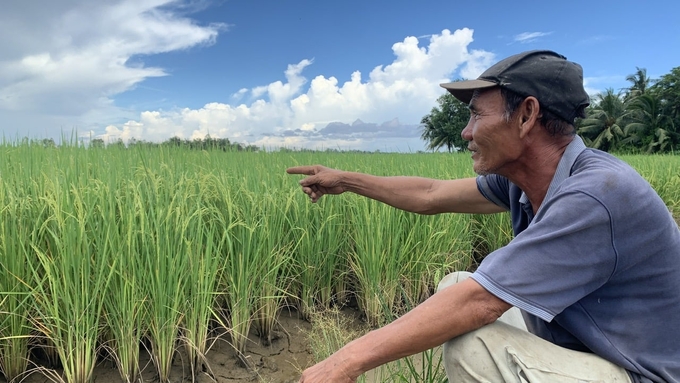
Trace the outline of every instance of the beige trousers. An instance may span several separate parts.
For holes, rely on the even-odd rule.
[[[519,309],[513,307],[494,323],[450,340],[444,344],[443,355],[446,372],[450,383],[467,382],[481,382],[498,383],[502,382],[535,383],[551,382],[560,383],[621,382],[632,383],[626,370],[594,354],[574,351],[553,344],[528,332]],[[447,275],[438,285],[439,290],[468,278],[472,274],[465,272],[458,272]]]

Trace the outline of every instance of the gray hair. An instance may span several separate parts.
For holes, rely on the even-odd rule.
[[[541,114],[540,119],[541,124],[543,125],[551,136],[572,136],[576,134],[576,129],[573,124],[565,120],[543,107],[539,102]],[[501,94],[505,103],[505,111],[503,116],[506,121],[510,121],[510,120],[526,97],[520,95],[504,88],[500,86]],[[584,105],[578,113],[579,116],[584,116],[585,109]]]

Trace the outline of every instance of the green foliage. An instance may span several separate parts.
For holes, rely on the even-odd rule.
[[[456,150],[466,151],[467,145],[466,141],[461,137],[461,133],[469,121],[470,113],[467,105],[457,99],[448,92],[437,99],[438,106],[433,108],[430,113],[421,119],[421,123],[422,131],[421,138],[428,142],[427,147],[432,150],[437,150],[445,146],[449,152]]]
[[[624,103],[620,93],[616,93],[611,87],[604,92],[598,95],[597,98],[596,107],[590,109],[587,117],[582,121],[578,132],[589,146],[606,151],[620,147],[625,137],[624,130],[626,116]]]
[[[636,68],[636,72],[625,78],[631,83],[630,87],[617,94],[613,89],[608,89],[603,93],[597,95],[592,105],[587,109],[587,117],[578,123],[577,130],[588,146],[607,151],[625,153],[665,153],[677,151],[680,147],[680,68],[679,66],[656,82],[648,77],[644,68]]]
[[[652,81],[647,75],[646,69],[642,68],[636,67],[636,72],[626,77],[626,80],[630,82],[631,84],[626,95],[626,100],[634,98],[645,94],[649,87]]]
[[[576,121],[577,131],[588,146],[609,152],[630,153],[666,153],[680,150],[680,67],[676,67],[657,81],[648,77],[646,69],[637,67],[635,72],[625,78],[631,83],[629,87],[618,92],[610,88],[595,96],[590,107],[586,111],[586,118]],[[466,150],[467,144],[460,135],[469,120],[469,109],[448,92],[437,99],[437,105],[421,119],[422,139],[426,141],[428,150],[436,150],[446,147],[449,152],[456,150]]]
[[[672,69],[670,73],[663,76],[650,88],[650,93],[656,96],[659,100],[661,114],[667,118],[666,125],[667,129],[671,134],[674,144],[674,150],[680,149],[680,119],[680,66]]]

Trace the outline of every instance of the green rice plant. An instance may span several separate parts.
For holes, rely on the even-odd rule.
[[[326,199],[318,204],[312,204],[303,199],[291,212],[291,220],[294,224],[293,233],[297,241],[296,251],[293,259],[295,271],[295,289],[298,299],[296,307],[303,318],[310,320],[310,314],[318,309],[322,310],[331,307],[332,303],[336,302],[340,305],[345,303],[347,257],[347,232],[344,215],[341,209],[342,196],[335,199]]]
[[[186,285],[186,305],[182,323],[182,338],[192,371],[192,378],[195,380],[199,371],[207,371],[212,376],[206,357],[209,347],[209,327],[217,295],[217,285],[221,275],[222,255],[222,247],[229,232],[229,228],[222,230],[219,221],[219,213],[209,202],[215,193],[214,178],[210,175],[198,174],[194,184],[196,191],[200,198],[193,201],[196,205],[193,209],[196,213],[196,219],[192,221],[193,226],[188,232],[192,234],[187,239],[187,253],[189,281]]]
[[[205,229],[205,234],[201,237],[193,239],[189,247],[189,251],[187,255],[189,259],[189,271],[192,283],[187,283],[187,305],[181,325],[182,340],[185,346],[185,350],[189,360],[193,380],[197,377],[199,372],[208,372],[212,377],[213,375],[207,360],[206,355],[209,349],[209,339],[210,325],[216,293],[215,291],[219,273],[217,258],[220,242],[215,240],[215,234]]]
[[[323,310],[310,312],[312,327],[306,334],[310,350],[312,354],[314,362],[317,363],[327,358],[349,342],[367,333],[370,329],[365,323],[361,323],[342,313],[337,307]],[[365,374],[360,376],[357,382],[364,383],[368,381]]]
[[[240,208],[227,214],[235,214],[239,217],[230,230],[231,237],[225,250],[225,260],[223,278],[228,315],[226,326],[231,332],[232,345],[245,365],[250,366],[245,357],[246,344],[251,325],[255,324],[261,338],[267,343],[272,343],[271,334],[285,289],[280,283],[286,283],[288,279],[286,275],[291,247],[290,242],[285,242],[286,235],[285,214],[278,214],[277,199],[270,197],[260,197],[255,191],[248,191],[244,188],[238,192],[241,200],[233,205]],[[224,221],[234,220],[230,218]]]
[[[220,316],[218,319],[223,326],[229,330],[231,337],[231,345],[236,350],[241,361],[246,366],[250,366],[245,356],[246,344],[252,322],[251,311],[259,297],[255,294],[258,290],[256,273],[258,269],[257,247],[259,246],[257,232],[261,227],[257,223],[249,225],[242,221],[234,223],[230,231],[232,239],[227,242],[222,285],[225,289],[225,299],[227,314],[225,323]]]
[[[346,344],[370,331],[370,326],[354,317],[351,313],[335,308],[311,312],[312,328],[306,332],[307,338],[314,362],[317,363],[327,358]],[[357,382],[394,382],[443,383],[447,381],[441,356],[441,346],[436,348],[389,363],[367,372],[358,378]],[[390,314],[389,318],[393,319],[394,315]]]
[[[42,200],[49,215],[39,228],[39,240],[31,245],[40,266],[31,266],[34,285],[34,326],[53,345],[61,361],[63,372],[60,378],[69,383],[83,383],[91,381],[97,353],[97,348],[104,297],[112,272],[106,249],[97,249],[89,233],[98,226],[93,215],[94,205],[91,191],[72,181],[77,178],[62,174],[53,179],[45,179],[46,189]]]
[[[113,275],[105,299],[104,322],[110,338],[104,345],[115,362],[122,380],[127,383],[137,382],[141,380],[140,354],[140,345],[147,332],[147,319],[144,285],[143,263],[140,254],[139,237],[136,224],[139,212],[144,208],[133,184],[125,183],[118,191],[118,196],[111,190],[107,193],[106,226],[112,254],[116,254],[116,262],[112,265]]]
[[[254,281],[251,271],[256,267],[254,258],[248,247],[254,228],[249,228],[241,218],[241,214],[237,204],[232,196],[232,190],[229,186],[231,179],[223,175],[216,180],[217,188],[220,192],[220,196],[213,202],[216,209],[216,231],[224,233],[220,242],[222,264],[219,268],[217,295],[215,305],[212,310],[214,319],[229,332],[231,339],[230,343],[236,352],[237,356],[244,366],[250,366],[245,355],[245,349],[251,324],[251,308],[254,302]]]
[[[177,344],[181,321],[186,311],[186,286],[188,279],[187,239],[196,235],[194,222],[197,218],[196,212],[188,209],[189,202],[195,195],[187,185],[190,183],[183,174],[173,175],[168,167],[161,174],[154,174],[151,169],[147,169],[146,182],[140,183],[139,191],[142,208],[138,217],[140,254],[145,266],[138,272],[145,274],[138,277],[144,281],[143,287],[146,299],[149,318],[148,329],[148,339],[151,345],[151,357],[160,381],[169,383],[172,363]]]
[[[513,236],[511,221],[508,212],[497,214],[479,214],[471,215],[470,230],[470,235],[472,248],[471,250],[473,259],[468,271],[473,271],[489,253],[509,243]]]
[[[258,272],[255,276],[259,290],[258,297],[253,308],[253,316],[254,324],[260,338],[264,341],[265,345],[271,345],[273,338],[273,332],[281,303],[286,296],[291,279],[291,255],[294,248],[294,242],[290,236],[291,230],[288,213],[293,205],[293,195],[284,196],[281,192],[263,195],[258,204],[258,212],[244,213],[261,217],[261,226],[258,232],[259,252]]]
[[[357,296],[360,309],[365,313],[367,321],[371,326],[383,325],[385,321],[384,311],[391,312],[396,302],[403,266],[403,260],[408,258],[406,255],[416,250],[417,243],[414,232],[404,230],[405,215],[410,213],[399,211],[387,205],[363,198],[358,197],[353,203],[354,212],[352,216],[354,220],[354,229],[351,234],[354,246],[349,262],[352,271],[356,277],[357,283]]]
[[[447,214],[428,216],[407,213],[404,217],[404,230],[414,233],[416,244],[411,252],[404,253],[405,258],[400,262],[403,266],[401,273],[403,300],[407,307],[412,307],[422,302],[434,293],[437,283],[447,274],[456,270],[464,270],[470,265],[470,242],[469,229],[470,221],[468,215],[456,214]]]
[[[390,373],[390,378],[383,381],[410,383],[447,383],[448,381],[444,367],[444,362],[442,356],[442,347],[441,346],[413,355],[409,356],[396,361],[389,365]]]
[[[381,382],[426,383],[446,383],[448,380],[444,368],[444,362],[442,354],[442,346],[438,346],[431,349],[412,355],[402,358],[387,364],[381,373]],[[385,316],[388,321],[396,320],[400,313],[386,311]],[[409,311],[421,302],[414,303],[406,299],[405,304],[405,311]],[[402,289],[402,294],[408,297],[408,292]]]
[[[17,381],[27,371],[29,359],[29,352],[28,347],[32,329],[30,318],[32,314],[32,297],[30,284],[31,278],[28,262],[33,262],[30,249],[31,237],[35,225],[32,221],[33,215],[33,199],[28,196],[17,196],[12,188],[0,179],[0,238],[0,371],[8,382]]]
[[[190,151],[171,147],[85,149],[72,142],[52,149],[28,142],[0,143],[0,307],[0,366],[7,379],[18,379],[30,364],[27,349],[30,335],[55,355],[65,370],[41,371],[52,380],[85,381],[101,345],[108,350],[125,382],[140,381],[140,343],[148,345],[159,380],[168,382],[173,356],[186,355],[195,379],[199,369],[210,370],[204,358],[210,346],[208,322],[215,319],[226,326],[243,359],[251,326],[266,343],[270,343],[280,307],[293,301],[303,315],[316,325],[314,311],[344,304],[348,295],[355,294],[371,325],[385,323],[430,295],[439,279],[451,270],[471,269],[489,252],[507,243],[512,236],[508,215],[453,215],[423,216],[401,212],[351,194],[325,198],[311,205],[283,168],[297,164],[322,163],[333,167],[384,175],[409,174],[440,178],[472,177],[469,156],[454,154],[319,153]],[[650,182],[676,217],[680,211],[680,156],[633,156],[625,158]],[[366,376],[389,381],[422,381],[436,376],[436,354],[414,356],[411,367],[404,361],[392,370],[382,370]]]

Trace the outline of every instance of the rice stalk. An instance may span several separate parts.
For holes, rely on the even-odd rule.
[[[39,281],[33,290],[35,315],[32,319],[39,332],[53,344],[63,367],[62,380],[71,383],[90,383],[97,355],[97,347],[104,296],[112,273],[105,249],[97,249],[90,235],[94,211],[90,191],[80,185],[70,184],[70,189],[66,188],[57,180],[46,180],[47,188],[43,201],[50,215],[40,228],[40,236],[46,242],[32,245],[40,267],[30,267],[35,281]]]
[[[144,270],[140,250],[137,222],[138,214],[143,208],[133,185],[123,184],[115,197],[112,190],[108,193],[107,226],[111,242],[111,252],[116,255],[117,262],[111,267],[114,272],[105,298],[104,322],[111,339],[105,345],[114,361],[122,380],[127,383],[137,382],[141,380],[140,354],[140,345],[147,332],[146,300],[144,290]]]
[[[339,204],[331,200],[323,201],[323,205],[310,203],[305,200],[291,211],[291,221],[295,223],[293,231],[297,244],[293,259],[294,265],[297,296],[297,308],[302,317],[306,319],[311,319],[310,314],[320,309],[330,308],[334,301],[341,305],[345,303],[347,261],[346,256],[347,237],[345,233],[344,216],[339,209]]]
[[[258,245],[256,231],[260,229],[259,223],[249,225],[244,222],[240,221],[234,223],[230,232],[232,237],[227,243],[225,258],[223,278],[223,285],[226,289],[225,294],[228,316],[225,323],[219,318],[222,325],[228,329],[231,335],[231,343],[244,365],[249,366],[245,357],[246,345],[252,322],[251,311],[258,297],[257,274],[258,267],[257,249]]]
[[[30,269],[26,263],[31,262],[30,253],[30,243],[32,228],[30,222],[32,204],[30,198],[20,198],[2,193],[0,199],[0,371],[8,382],[18,381],[26,371],[28,367],[29,353],[28,349],[32,328],[30,321],[32,300],[30,284]]]
[[[195,205],[193,209],[196,215],[187,233],[187,253],[189,281],[186,285],[186,297],[187,303],[182,323],[182,338],[192,371],[192,379],[196,379],[198,371],[209,372],[210,368],[206,358],[206,354],[209,348],[209,326],[216,300],[219,279],[221,275],[222,253],[222,247],[229,233],[229,229],[220,232],[219,219],[219,212],[209,204],[214,192],[214,177],[200,176],[195,184],[199,198],[194,201]]]
[[[357,279],[357,293],[360,309],[365,313],[367,322],[373,327],[385,324],[385,312],[392,312],[396,301],[405,255],[413,251],[416,244],[413,233],[403,230],[403,214],[408,214],[391,207],[374,201],[364,199],[355,202],[355,229],[352,235],[354,242],[354,250],[350,257],[350,265]]]
[[[258,237],[257,241],[262,245],[259,249],[258,271],[255,276],[259,290],[253,311],[254,324],[259,336],[263,340],[265,345],[271,345],[273,339],[272,335],[282,300],[286,297],[291,278],[291,255],[294,250],[294,242],[291,236],[291,225],[289,219],[289,211],[293,208],[293,195],[286,196],[279,193],[270,193],[262,196],[257,204],[257,208],[247,214],[251,214],[261,217],[261,226],[257,233]]]
[[[192,221],[196,219],[196,212],[187,208],[187,201],[194,197],[186,187],[188,180],[180,173],[176,178],[166,169],[162,177],[148,171],[145,183],[140,184],[139,193],[143,208],[138,218],[140,226],[139,232],[140,254],[145,266],[137,271],[141,274],[137,278],[144,281],[144,288],[149,316],[148,331],[148,339],[151,345],[151,358],[156,369],[158,379],[162,382],[169,382],[172,363],[177,344],[181,321],[186,311],[186,285],[188,281],[187,234]]]

